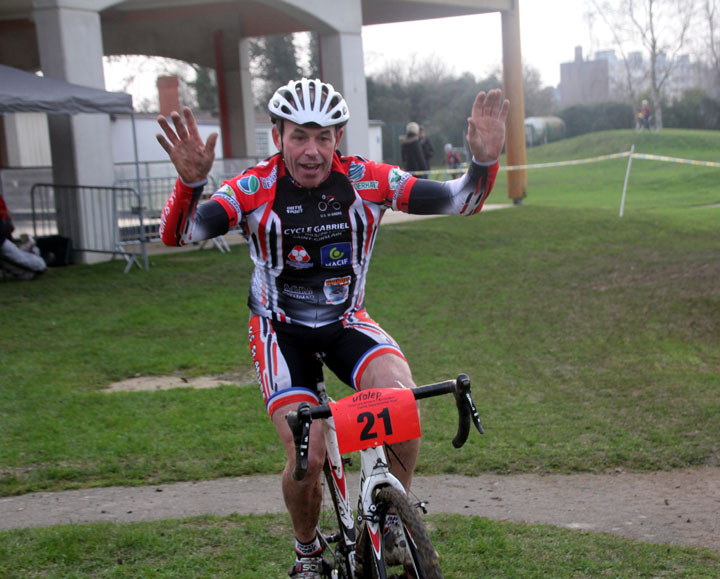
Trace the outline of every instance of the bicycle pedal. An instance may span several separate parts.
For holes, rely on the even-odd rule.
[[[415,506],[417,509],[421,510],[423,514],[428,514],[427,505],[428,504],[423,501],[420,502],[416,503]]]

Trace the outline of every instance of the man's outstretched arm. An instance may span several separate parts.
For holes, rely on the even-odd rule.
[[[503,98],[499,88],[487,92],[480,92],[475,99],[468,122],[467,141],[473,156],[466,173],[458,179],[442,182],[427,180],[418,180],[413,183],[405,199],[399,200],[393,207],[414,214],[454,214],[469,215],[479,212],[493,188],[498,169],[498,161],[505,142],[505,125],[509,108],[509,101]]]

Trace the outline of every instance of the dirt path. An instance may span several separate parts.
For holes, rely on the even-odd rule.
[[[448,476],[416,477],[413,488],[415,494],[427,501],[430,513],[453,512],[499,520],[550,524],[568,528],[611,533],[642,541],[706,547],[720,552],[720,467],[706,467],[677,471],[650,473],[616,473],[608,475],[525,475],[507,476],[485,475],[474,477]],[[59,492],[36,493],[0,499],[0,529],[102,521],[134,522],[178,518],[212,513],[221,516],[232,514],[284,513],[278,476],[258,476],[132,488],[115,487]],[[356,481],[351,479],[352,489],[356,488]]]
[[[668,472],[559,475],[484,475],[476,477],[442,475],[414,478],[413,493],[427,502],[430,513],[458,513],[498,520],[549,524],[574,529],[611,533],[642,541],[707,547],[720,553],[720,465]],[[0,499],[0,530],[7,529],[102,521],[135,522],[197,516],[209,513],[224,516],[234,513],[246,514],[285,513],[278,476],[257,476],[141,487],[110,487],[61,492],[44,492]],[[136,377],[109,386],[106,391],[143,391],[182,387],[211,388],[224,383],[252,383],[252,376],[205,376],[194,378],[174,376]],[[351,489],[357,489],[357,480],[351,475]]]

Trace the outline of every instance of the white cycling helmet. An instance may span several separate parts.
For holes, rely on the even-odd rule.
[[[350,117],[347,105],[341,94],[335,90],[333,86],[318,79],[311,80],[303,77],[303,79],[290,82],[276,91],[268,103],[268,109],[273,123],[280,119],[288,120],[299,125],[315,124],[322,127],[339,126],[344,126]]]

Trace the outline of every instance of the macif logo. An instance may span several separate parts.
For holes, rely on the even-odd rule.
[[[321,263],[322,267],[333,268],[346,266],[351,263],[352,251],[350,242],[339,242],[321,247]]]

